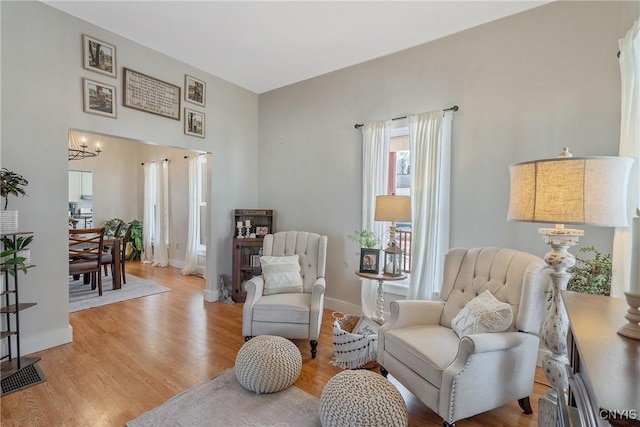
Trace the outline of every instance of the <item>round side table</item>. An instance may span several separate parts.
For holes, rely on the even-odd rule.
[[[378,280],[377,295],[377,306],[376,317],[384,322],[384,310],[383,283],[386,281],[398,281],[403,280],[407,278],[406,274],[398,275],[400,276],[391,275],[384,273],[378,273],[378,274],[355,271],[356,275],[360,277],[372,280]]]

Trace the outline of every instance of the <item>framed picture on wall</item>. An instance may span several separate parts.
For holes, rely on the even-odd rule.
[[[205,138],[205,115],[204,113],[185,108],[184,121],[184,130],[185,134],[198,137]]]
[[[379,270],[379,265],[380,249],[375,249],[361,248],[360,266],[359,271],[363,273],[370,273],[377,274]]]
[[[83,112],[88,113],[95,114],[113,118],[117,118],[116,111],[116,90],[115,86],[102,83],[85,78],[83,81]]]
[[[185,101],[186,101],[205,107],[205,99],[206,83],[203,81],[189,75],[185,75]]]
[[[115,46],[99,40],[87,35],[82,35],[83,55],[83,65],[85,69],[89,70],[116,78],[116,50]]]

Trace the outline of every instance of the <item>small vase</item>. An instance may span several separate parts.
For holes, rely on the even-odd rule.
[[[4,234],[13,233],[18,231],[18,210],[4,210],[0,212],[0,232]]]

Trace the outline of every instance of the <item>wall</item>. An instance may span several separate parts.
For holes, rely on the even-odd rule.
[[[1,33],[1,120],[0,165],[22,174],[29,180],[28,196],[11,200],[10,207],[20,210],[21,229],[35,232],[31,257],[36,266],[21,281],[21,300],[38,302],[21,316],[22,349],[25,354],[71,341],[72,335],[68,313],[67,225],[67,182],[68,178],[67,137],[68,129],[78,129],[139,140],[160,145],[211,152],[210,240],[208,244],[207,283],[205,299],[217,299],[216,277],[220,274],[231,275],[231,251],[232,209],[239,207],[255,207],[257,197],[257,95],[38,2],[4,2],[0,3]],[[185,73],[207,82],[207,107],[201,110],[206,113],[207,138],[203,139],[184,135],[182,122],[123,107],[121,103],[122,70],[124,66],[182,87]],[[87,34],[116,46],[118,78],[114,79],[82,69],[81,34]],[[82,112],[82,77],[114,85],[118,88],[117,120]]]
[[[451,246],[504,246],[544,255],[549,249],[537,233],[538,224],[507,223],[510,163],[557,156],[565,145],[576,155],[617,155],[620,119],[620,78],[617,58],[618,42],[639,16],[639,2],[555,2],[411,49],[260,95],[259,102],[259,153],[260,161],[258,197],[259,206],[278,210],[278,230],[303,229],[328,234],[327,306],[358,310],[359,284],[354,272],[359,262],[357,244],[345,237],[361,226],[361,134],[353,125],[460,105],[453,118],[452,141]],[[595,245],[605,252],[611,252],[613,231],[587,226],[580,245]]]

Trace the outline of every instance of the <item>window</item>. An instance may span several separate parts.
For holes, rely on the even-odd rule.
[[[408,127],[405,126],[392,129],[389,144],[389,163],[388,194],[404,195],[411,196],[411,158],[409,134]],[[411,242],[412,224],[409,222],[396,223],[400,247],[404,252],[401,269],[406,273],[411,273]]]
[[[148,192],[148,198],[151,208],[152,216],[147,220],[150,222],[149,227],[151,231],[150,240],[153,244],[156,240],[156,222],[158,210],[157,201],[157,163],[151,162],[149,165],[149,173],[150,179],[147,186]]]
[[[168,207],[168,201],[165,194],[164,206],[160,206],[160,201],[158,200],[161,183],[166,190],[167,182],[162,183],[158,182],[164,178],[165,182],[168,178],[168,162],[164,161],[161,166],[155,162],[151,162],[149,166],[150,174],[150,180],[148,184],[149,196],[150,205],[153,213],[150,219],[151,241],[154,245],[157,240],[156,234],[160,231],[158,228],[158,222],[162,223],[165,244],[169,246],[169,230]],[[160,167],[163,167],[163,174],[161,175]],[[167,191],[163,189],[162,192]]]
[[[206,226],[207,222],[206,220],[207,204],[207,163],[205,154],[198,157],[198,171],[196,184],[197,186],[197,204],[199,208],[198,222],[197,227],[199,239],[198,251],[206,251],[207,230]]]

